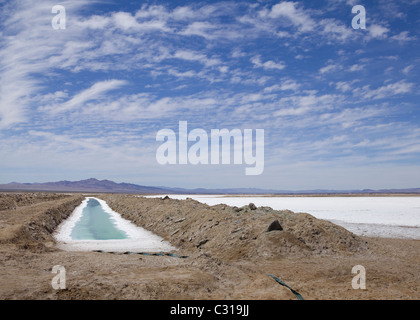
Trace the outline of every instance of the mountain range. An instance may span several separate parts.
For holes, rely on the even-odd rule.
[[[199,188],[193,189],[162,187],[145,186],[127,183],[118,183],[108,180],[100,180],[93,178],[77,181],[64,181],[40,183],[21,183],[13,182],[5,184],[0,184],[0,191],[35,191],[58,192],[75,192],[106,193],[121,193],[144,194],[350,194],[380,194],[397,193],[402,194],[413,193],[420,194],[420,188],[394,189],[386,189],[374,190],[370,189],[356,190],[327,190],[323,189],[294,191],[290,190],[261,189],[257,188],[227,188],[213,189]]]

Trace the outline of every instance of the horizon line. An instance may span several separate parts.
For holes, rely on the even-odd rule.
[[[415,194],[420,193],[420,187],[390,188],[386,188],[374,189],[370,188],[356,189],[332,189],[326,188],[306,189],[294,190],[280,189],[252,187],[231,187],[227,188],[221,187],[177,187],[159,186],[141,185],[129,182],[117,182],[107,179],[88,178],[80,180],[65,180],[42,182],[18,182],[14,181],[7,183],[0,184],[0,189],[2,192],[7,191],[29,191],[68,192],[103,192],[126,193],[137,193],[141,194],[143,192],[135,192],[135,190],[112,190],[106,191],[103,187],[99,186],[95,187],[85,186],[73,187],[69,186],[68,188],[62,187],[42,189],[32,189],[31,185],[41,185],[64,182],[76,183],[91,180],[102,182],[106,181],[117,185],[126,184],[132,185],[137,187],[161,189],[166,192],[178,192],[182,193],[195,192],[202,190],[204,194],[213,193],[219,191],[223,194],[241,194],[240,190],[246,194],[247,189],[252,194],[311,194],[367,194],[373,194],[378,193],[383,194],[387,193],[392,194]],[[27,188],[17,188],[7,189],[14,184],[27,186]],[[150,193],[160,194],[155,191]]]

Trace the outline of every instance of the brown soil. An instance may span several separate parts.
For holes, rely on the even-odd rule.
[[[412,240],[386,239],[359,237],[332,223],[317,219],[308,214],[273,210],[264,206],[253,210],[248,206],[237,208],[224,205],[210,206],[192,200],[150,199],[128,195],[97,195],[124,217],[162,237],[178,248],[176,254],[189,256],[185,259],[166,256],[149,256],[134,254],[87,252],[67,252],[56,249],[53,233],[56,228],[82,201],[83,195],[67,195],[48,193],[2,193],[0,197],[0,299],[297,299],[290,290],[276,283],[268,274],[278,277],[301,294],[306,299],[419,299],[420,267],[420,241]],[[353,290],[351,283],[354,276],[351,272],[354,265],[363,265],[366,270],[366,290]],[[63,265],[66,271],[66,289],[53,289],[51,281],[55,275],[51,272],[54,265]],[[270,223],[277,219],[283,230],[266,231]]]

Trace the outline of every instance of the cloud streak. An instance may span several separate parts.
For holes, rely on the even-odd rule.
[[[101,81],[94,84],[89,88],[82,91],[73,96],[71,99],[60,105],[55,105],[44,108],[43,111],[50,112],[53,114],[64,112],[71,111],[77,108],[80,108],[86,105],[89,101],[96,100],[100,100],[106,93],[110,91],[115,90],[127,84],[127,81],[123,80],[107,80],[105,81]]]

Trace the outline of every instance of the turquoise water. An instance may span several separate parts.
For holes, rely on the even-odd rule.
[[[128,235],[123,231],[117,228],[111,219],[110,215],[104,211],[102,207],[98,201],[94,199],[89,199],[80,219],[75,225],[70,235],[72,240],[100,240],[123,239],[128,239]]]

